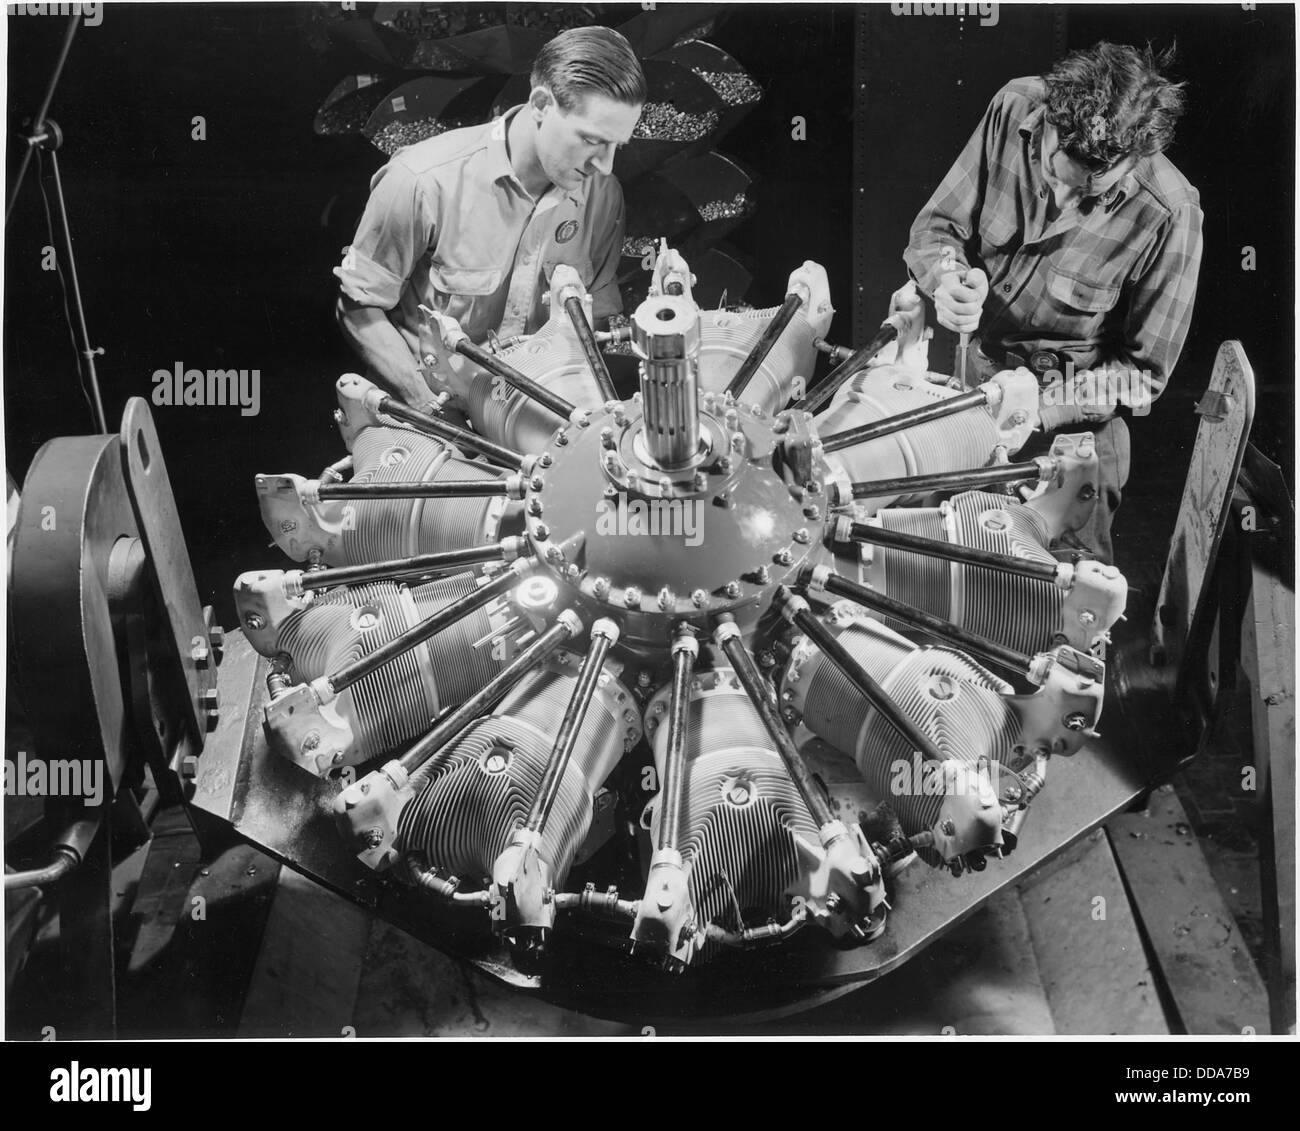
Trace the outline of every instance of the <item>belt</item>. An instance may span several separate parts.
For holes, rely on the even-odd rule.
[[[1072,360],[1069,355],[1061,351],[1046,349],[1038,349],[1030,351],[1000,350],[988,346],[982,342],[978,346],[980,352],[990,363],[1003,369],[1028,368],[1035,374],[1040,386],[1048,384],[1053,377],[1063,376],[1067,371],[1067,363]]]

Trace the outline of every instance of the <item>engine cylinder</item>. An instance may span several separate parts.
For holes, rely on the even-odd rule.
[[[976,778],[959,775],[959,782],[945,781],[942,765],[924,759],[864,697],[842,671],[805,640],[796,650],[783,682],[783,699],[801,712],[806,726],[831,745],[853,757],[874,797],[891,805],[908,834],[940,828],[950,797],[970,791],[954,820],[966,822],[948,837],[964,849],[1000,844],[1001,809],[988,807]],[[976,772],[984,759],[988,759],[990,785],[995,785],[1003,759],[1019,741],[1021,718],[1006,697],[1014,690],[960,652],[945,648],[920,648],[881,624],[838,605],[831,626],[848,653],[888,693],[945,757]]]
[[[577,657],[561,654],[521,681],[491,714],[475,722],[461,737],[431,759],[411,781],[416,796],[402,811],[398,831],[401,849],[420,853],[430,866],[474,881],[490,875],[495,861],[526,821],[539,791],[559,728],[577,679]],[[559,786],[559,792],[538,848],[556,883],[562,883],[590,827],[594,794],[622,755],[629,737],[625,715],[632,701],[630,692],[606,669],[601,678]]]
[[[718,668],[692,680],[686,727],[684,805],[680,850],[697,925],[716,924],[732,932],[773,919],[782,922],[791,917],[793,894],[805,869],[820,852],[817,826],[775,750],[757,712],[731,668]],[[668,734],[665,690],[654,697],[647,715],[647,730],[653,733],[656,766],[662,780]],[[660,805],[655,801],[648,806],[652,839],[659,841]],[[696,962],[713,956],[717,946],[706,942],[689,953]]]
[[[390,661],[339,694],[330,710],[349,727],[354,742],[342,761],[352,765],[388,752],[423,732],[446,705],[460,703],[502,668],[501,652],[485,643],[505,631],[510,611],[500,602],[473,611],[424,643]],[[413,587],[384,582],[324,591],[306,603],[292,602],[284,619],[247,634],[257,650],[268,657],[287,657],[287,675],[291,683],[307,684],[365,656],[477,588],[475,574],[465,573]],[[250,596],[262,575],[270,586],[280,584],[278,574],[244,574]],[[236,603],[241,606],[247,597],[236,584]]]
[[[1065,591],[1051,581],[1029,578],[873,545],[858,574],[864,584],[1027,654],[1051,648],[1060,634]],[[880,512],[876,519],[886,529],[1054,565],[1057,561],[1046,548],[1048,536],[1045,520],[1035,511],[1005,497],[982,492],[966,492],[935,508],[890,508]]]
[[[858,482],[983,467],[991,462],[996,447],[1002,442],[993,416],[987,409],[975,408],[848,447],[826,457],[841,467],[851,481]],[[846,382],[836,394],[829,407],[817,420],[818,434],[823,437],[925,406],[956,396],[955,390],[927,381],[923,373],[896,365],[884,365],[864,370]],[[899,500],[900,496],[885,496],[859,500],[859,508],[870,513]]]

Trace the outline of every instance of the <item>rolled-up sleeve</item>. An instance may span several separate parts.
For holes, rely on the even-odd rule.
[[[435,236],[435,209],[429,188],[401,161],[399,156],[380,169],[372,181],[370,197],[351,245],[345,250],[343,263],[333,271],[339,279],[342,293],[360,305],[390,310],[398,305],[403,289]]]
[[[610,176],[607,217],[599,234],[592,242],[593,281],[590,289],[593,303],[593,319],[602,319],[622,312],[623,304],[617,281],[625,232],[625,207],[623,193],[616,179]]]

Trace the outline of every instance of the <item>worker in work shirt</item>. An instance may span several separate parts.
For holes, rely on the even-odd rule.
[[[456,319],[473,342],[482,343],[493,330],[503,338],[536,331],[547,318],[543,303],[554,267],[566,263],[577,270],[593,299],[593,317],[598,321],[622,310],[616,279],[624,230],[623,195],[612,172],[615,150],[631,138],[645,98],[645,80],[638,60],[624,36],[601,26],[566,30],[542,48],[533,66],[529,99],[492,123],[450,131],[400,150],[374,175],[367,207],[337,275],[341,282],[336,314],[345,336],[366,365],[369,378],[413,407],[429,410],[435,396],[421,369],[420,304]]]
[[[1030,441],[1021,456],[1046,451],[1055,433],[1091,431],[1096,437],[1102,488],[1089,525],[1073,538],[1106,563],[1112,561],[1111,523],[1129,472],[1130,442],[1125,416],[1145,415],[1165,387],[1182,350],[1191,317],[1202,250],[1200,195],[1164,154],[1182,110],[1182,89],[1159,73],[1171,59],[1104,42],[1064,58],[1045,76],[1012,80],[996,94],[963,152],[914,222],[904,258],[921,291],[933,297],[937,322],[953,331],[973,334],[966,365],[966,384],[975,386],[1003,369],[1028,366],[1039,376],[1042,436]]]

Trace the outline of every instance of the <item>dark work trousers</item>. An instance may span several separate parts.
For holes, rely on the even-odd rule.
[[[1124,419],[1117,417],[1103,422],[1081,421],[1061,427],[1050,433],[1035,432],[1020,451],[1012,454],[1012,459],[1020,461],[1047,454],[1056,436],[1091,432],[1095,438],[1099,467],[1098,499],[1090,517],[1081,530],[1065,534],[1060,543],[1062,547],[1087,551],[1105,564],[1113,564],[1112,523],[1130,472],[1131,446],[1128,426]],[[973,387],[990,379],[1005,367],[984,355],[977,342],[972,344],[968,357],[967,387]],[[931,363],[944,360],[936,353],[931,355]]]
[[[1098,497],[1088,521],[1080,530],[1067,533],[1061,540],[1061,547],[1086,550],[1106,564],[1113,564],[1112,523],[1130,472],[1131,454],[1130,434],[1126,420],[1117,417],[1100,423],[1085,421],[1065,426],[1050,434],[1034,433],[1024,447],[1013,458],[1020,461],[1047,454],[1056,435],[1091,432],[1095,438],[1099,469]]]

